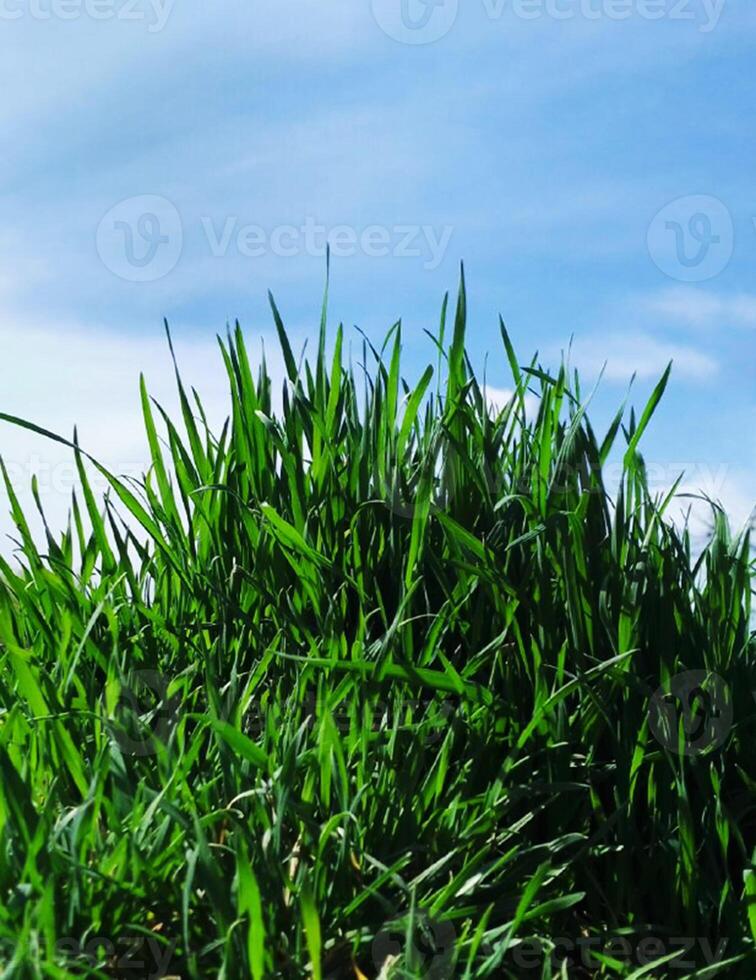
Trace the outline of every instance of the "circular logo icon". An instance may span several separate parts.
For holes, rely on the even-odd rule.
[[[423,980],[451,980],[453,973],[453,957],[456,932],[451,922],[447,920],[433,921],[427,914],[419,913],[416,921],[410,947],[407,949],[407,936],[406,921],[398,919],[386,925],[376,936],[372,945],[373,962],[377,970],[382,972],[389,965],[401,964],[415,970],[412,975]]]
[[[171,733],[179,718],[179,703],[176,697],[168,698],[168,679],[158,672],[150,669],[138,669],[132,673],[128,683],[124,683],[120,688],[116,716],[108,724],[122,753],[130,756],[145,757],[157,754],[157,742],[167,743]]]
[[[106,267],[118,277],[127,281],[144,283],[158,280],[174,269],[180,257],[183,244],[183,229],[180,215],[173,202],[156,195],[143,195],[122,200],[105,214],[98,225],[96,240],[98,254]]]
[[[720,676],[704,671],[688,671],[674,676],[667,685],[658,689],[652,697],[649,710],[649,725],[656,739],[669,751],[694,756],[719,748],[725,740],[731,728],[733,720],[733,706],[729,687]]]
[[[458,15],[459,0],[371,0],[374,19],[382,30],[390,37],[404,44],[419,45],[431,43],[444,37],[452,28]]]
[[[734,247],[734,228],[731,214],[723,202],[713,196],[693,195],[680,198],[668,204],[657,213],[648,229],[647,242],[650,255],[659,269],[670,278],[687,283],[706,281],[720,274],[727,266],[732,256]]]

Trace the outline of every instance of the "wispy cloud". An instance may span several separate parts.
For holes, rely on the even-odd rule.
[[[506,389],[494,387],[486,385],[485,392],[486,399],[490,413],[494,416],[498,415],[512,400],[515,396],[515,391],[512,389]],[[525,413],[529,418],[533,418],[537,413],[539,405],[539,398],[528,391],[524,397]]]
[[[148,467],[149,457],[139,401],[139,375],[143,370],[150,393],[174,418],[179,416],[173,369],[166,340],[158,333],[148,336],[117,334],[69,323],[53,329],[0,316],[0,347],[4,353],[0,375],[0,411],[24,418],[68,439],[77,425],[80,446],[114,472],[137,477]],[[29,488],[31,477],[37,475],[42,503],[52,529],[63,529],[73,489],[78,486],[71,452],[67,447],[0,421],[0,452],[27,514],[33,519],[36,512]],[[184,385],[197,387],[213,431],[218,431],[229,410],[228,384],[215,336],[209,331],[199,335],[173,337]],[[5,489],[0,491],[0,550],[7,552],[7,535],[13,531]],[[276,342],[266,343],[266,358],[273,378],[283,380],[284,374]],[[100,494],[107,488],[95,473],[95,488]]]
[[[731,326],[752,327],[756,326],[756,294],[742,293],[731,295],[724,295],[708,290],[680,287],[663,291],[648,298],[644,304],[649,311],[691,326],[702,327],[727,327]]]
[[[164,315],[193,334],[178,346],[205,394],[217,359],[205,326],[239,316],[250,340],[271,323],[264,290],[273,288],[286,317],[314,333],[326,262],[311,253],[247,255],[240,246],[241,229],[260,226],[270,240],[275,230],[314,221],[331,229],[415,226],[454,230],[442,262],[426,270],[427,249],[418,257],[333,257],[331,287],[332,314],[378,338],[397,316],[404,317],[407,356],[414,369],[427,358],[422,328],[436,329],[440,300],[464,258],[470,285],[470,346],[476,358],[499,349],[496,315],[500,310],[515,330],[518,354],[526,358],[538,347],[552,366],[569,335],[583,322],[589,330],[575,346],[575,363],[596,375],[606,359],[608,380],[656,379],[672,358],[676,377],[703,383],[722,370],[718,397],[704,407],[694,384],[682,385],[675,440],[716,458],[721,431],[746,399],[741,379],[755,356],[745,330],[727,345],[713,331],[693,341],[673,332],[677,326],[754,325],[756,301],[749,296],[756,237],[743,231],[752,203],[750,180],[741,166],[748,93],[738,82],[747,73],[756,15],[745,0],[729,2],[715,31],[703,33],[687,20],[517,18],[510,4],[462,3],[455,27],[435,45],[412,47],[386,36],[366,3],[325,5],[314,0],[282,0],[272,5],[230,0],[220,9],[191,0],[139,0],[146,19],[101,21],[88,16],[39,20],[29,4],[10,4],[26,15],[5,23],[0,118],[7,139],[0,165],[3,211],[0,233],[0,315],[0,343],[0,405],[67,432],[78,419],[83,442],[115,463],[143,452],[134,394],[138,370],[145,367],[159,398],[171,374],[157,326]],[[648,224],[665,204],[691,192],[720,196],[742,230],[731,262],[713,291],[650,293],[664,281],[646,248]],[[119,203],[145,194],[166,197],[180,213],[183,248],[175,268],[153,283],[120,279],[100,258],[96,245],[101,220]],[[28,459],[41,442],[0,430],[0,451]],[[218,256],[208,247],[204,218],[216,229],[233,227],[229,248]],[[169,14],[158,30],[157,7]],[[504,388],[507,374],[491,371]]]
[[[713,378],[720,369],[717,361],[704,352],[692,347],[667,342],[645,333],[606,335],[595,333],[581,336],[573,343],[571,361],[581,372],[594,377],[604,368],[604,378],[611,381],[624,382],[635,374],[639,379],[652,379],[661,375],[668,363],[673,362],[676,376],[700,381]]]
[[[680,528],[686,521],[695,541],[699,544],[704,541],[713,524],[713,505],[719,506],[726,513],[732,530],[735,534],[756,520],[756,474],[724,468],[721,472],[712,470],[709,476],[701,472],[687,475],[680,484],[667,512],[667,516]]]

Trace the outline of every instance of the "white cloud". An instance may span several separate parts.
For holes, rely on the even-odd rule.
[[[720,295],[701,289],[679,287],[664,291],[646,300],[646,306],[651,312],[663,315],[691,326],[702,327],[756,326],[756,295],[744,293],[727,296]]]
[[[514,390],[498,388],[486,385],[485,392],[486,400],[489,406],[489,410],[494,416],[499,414],[509,403],[515,395]],[[534,394],[527,392],[524,399],[526,416],[532,420],[538,412],[539,400]]]
[[[685,475],[667,511],[668,516],[679,528],[687,520],[693,539],[700,545],[705,539],[713,524],[712,503],[720,505],[728,517],[732,533],[737,533],[756,519],[756,474],[749,474],[724,467],[718,470],[703,467]]]
[[[714,516],[713,505],[719,506],[727,516],[731,530],[735,535],[756,520],[756,473],[725,463],[716,464],[706,460],[661,460],[657,457],[644,455],[647,484],[651,496],[659,501],[666,499],[678,480],[680,480],[674,495],[667,505],[664,518],[680,530],[687,524],[695,552],[700,553],[712,529]],[[605,465],[603,473],[605,483],[614,500],[624,471],[622,458],[615,458]]]
[[[175,418],[179,415],[172,364],[166,339],[162,334],[143,336],[111,333],[74,326],[53,329],[10,322],[0,316],[0,346],[4,352],[0,372],[0,411],[25,419],[69,439],[76,424],[81,447],[113,471],[134,476],[142,473],[148,464],[148,452],[141,413],[138,380],[143,371],[150,394]],[[0,451],[33,528],[41,529],[29,488],[32,473],[38,477],[43,505],[52,530],[64,528],[72,490],[76,485],[72,453],[67,447],[5,422],[0,422]],[[219,431],[230,407],[227,378],[215,336],[210,332],[186,337],[174,333],[174,344],[185,387],[196,386],[212,430]],[[9,549],[6,535],[14,531],[4,487],[0,491],[0,548],[5,554]],[[276,341],[266,342],[266,357],[275,392],[279,389],[283,375]],[[248,339],[250,358],[257,358],[259,346]],[[104,491],[103,481],[96,481],[95,488]]]
[[[636,332],[610,335],[584,335],[573,343],[571,360],[583,375],[596,376],[605,364],[604,377],[609,381],[626,382],[635,373],[639,379],[653,379],[660,376],[669,362],[673,360],[673,370],[676,376],[696,380],[706,380],[716,375],[719,369],[718,363],[706,354],[693,348],[660,340],[645,333]]]
[[[40,22],[28,4],[18,4],[25,15],[2,23],[5,42],[0,70],[0,84],[14,96],[0,101],[0,120],[5,128],[16,123],[28,128],[30,117],[54,118],[60,110],[108,96],[128,79],[130,91],[144,79],[147,86],[164,83],[165,76],[180,76],[190,60],[238,65],[252,61],[312,67],[336,60],[357,60],[365,46],[381,36],[371,19],[358,7],[345,4],[328,6],[313,0],[280,0],[275,4],[251,4],[244,0],[230,0],[221,8],[189,0],[185,2],[157,1],[131,4],[131,17],[102,20],[85,15],[87,5],[78,5],[82,15],[69,20],[53,16]]]

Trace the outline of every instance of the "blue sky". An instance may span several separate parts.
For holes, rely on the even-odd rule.
[[[756,12],[747,0],[471,0],[366,0],[227,2],[218,8],[188,0],[0,0],[0,123],[2,127],[0,257],[0,406],[66,432],[78,420],[83,443],[115,467],[137,469],[144,456],[135,388],[140,368],[159,397],[169,400],[170,380],[160,322],[169,317],[187,373],[220,417],[226,402],[213,336],[237,316],[251,335],[263,335],[277,370],[265,296],[270,286],[298,342],[314,333],[323,282],[325,237],[338,244],[332,264],[332,317],[378,338],[401,315],[410,369],[432,356],[422,328],[435,328],[443,292],[456,287],[459,261],[465,260],[470,296],[469,348],[493,387],[507,388],[496,317],[502,313],[524,361],[537,349],[544,364],[555,365],[573,336],[573,361],[589,380],[608,362],[594,410],[599,422],[623,399],[631,372],[638,372],[632,399],[640,405],[670,358],[675,362],[670,387],[644,445],[660,490],[686,469],[686,490],[700,486],[724,501],[737,521],[747,517],[756,494],[754,427],[756,352],[756,187],[753,178]],[[60,452],[30,435],[1,429],[0,449],[20,483],[36,468],[52,512],[64,514],[68,479]]]

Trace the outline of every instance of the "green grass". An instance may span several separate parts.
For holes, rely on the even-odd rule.
[[[219,344],[230,382],[230,419],[220,432],[209,431],[199,397],[178,384],[182,418],[172,420],[141,390],[142,411],[153,464],[141,483],[110,475],[108,501],[97,500],[86,479],[94,463],[73,445],[83,484],[64,532],[47,531],[42,549],[6,480],[18,541],[17,556],[0,560],[0,961],[3,977],[461,977],[756,976],[756,878],[751,876],[756,824],[755,663],[750,606],[753,571],[748,535],[734,536],[717,508],[709,541],[694,555],[687,530],[673,527],[647,486],[639,444],[668,376],[639,415],[621,410],[606,435],[593,432],[577,378],[519,362],[501,328],[515,396],[495,417],[465,355],[465,285],[430,345],[434,361],[413,389],[401,379],[401,326],[394,326],[380,352],[364,341],[360,363],[343,364],[341,328],[328,358],[324,312],[315,360],[297,360],[273,306],[288,377],[279,413],[265,363],[251,367],[239,327]],[[676,701],[653,696],[688,671],[699,671],[687,730],[673,718]],[[602,484],[602,466],[619,450],[625,471],[616,495]]]

